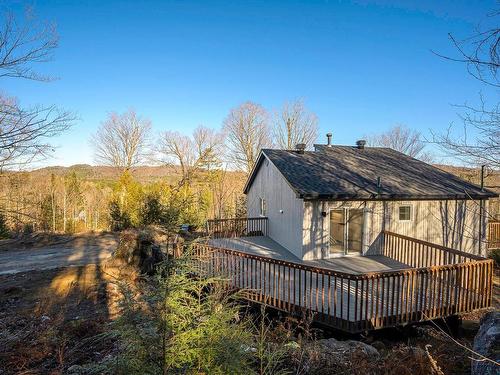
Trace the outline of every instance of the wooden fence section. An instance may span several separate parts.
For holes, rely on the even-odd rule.
[[[381,255],[394,259],[409,266],[418,268],[445,265],[455,264],[474,261],[480,261],[485,258],[443,246],[420,240],[391,232],[386,231],[382,233],[382,248]]]
[[[267,236],[268,232],[268,221],[267,217],[257,217],[253,218],[241,218],[223,219],[207,220],[207,236],[214,238],[229,238],[251,236]]]
[[[302,264],[282,261],[222,248],[218,248],[203,244],[195,244],[193,248],[194,258],[201,274],[223,276],[229,287],[244,290],[247,299],[268,305],[290,313],[312,313],[315,320],[344,331],[354,332],[400,325],[443,317],[491,306],[493,264],[492,260],[472,260],[465,263],[367,274],[349,274]]]
[[[490,249],[499,249],[500,247],[500,222],[490,222],[488,223],[487,244],[487,248]]]

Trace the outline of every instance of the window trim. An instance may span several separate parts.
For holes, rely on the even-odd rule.
[[[398,221],[403,222],[409,222],[413,220],[413,205],[411,204],[402,204],[398,206]],[[407,219],[401,219],[401,208],[403,208],[404,207],[409,207],[409,218]]]

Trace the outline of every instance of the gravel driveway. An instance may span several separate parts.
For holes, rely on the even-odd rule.
[[[96,236],[92,235],[82,236],[77,237],[73,240],[60,245],[55,245],[24,250],[13,249],[10,251],[4,251],[0,252],[0,275],[9,274],[34,270],[43,270],[62,267],[78,266],[90,264],[99,264],[109,257],[116,247],[118,242],[116,236],[112,234],[105,234]]]

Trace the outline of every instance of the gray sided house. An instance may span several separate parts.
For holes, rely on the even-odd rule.
[[[486,214],[488,207],[488,199],[497,195],[430,165],[388,148],[365,147],[362,141],[355,146],[315,145],[315,151],[263,149],[245,187],[247,202],[248,217],[264,216],[268,218],[268,236],[302,260],[313,260],[352,255],[368,255],[377,252],[382,231],[388,231],[479,255],[485,255]]]

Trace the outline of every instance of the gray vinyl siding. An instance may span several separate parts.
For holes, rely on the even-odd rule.
[[[278,170],[268,159],[265,159],[258,171],[252,184],[247,193],[247,207],[248,217],[258,217],[260,214],[260,197],[266,199],[269,237],[298,257],[302,259],[302,236],[303,214],[303,201],[299,199]]]
[[[320,213],[327,212],[331,209],[345,207],[360,208],[365,209],[363,235],[363,254],[376,253],[379,243],[380,233],[385,230],[479,255],[485,255],[485,229],[486,222],[485,215],[480,218],[479,201],[465,200],[438,200],[434,201],[353,201],[347,202],[335,201],[331,202],[313,201],[304,202],[303,249],[303,260],[319,259],[328,256],[329,224],[329,216],[323,217]],[[410,221],[399,221],[399,205],[410,205],[412,209]],[[479,227],[481,220],[483,225],[482,250],[479,254]],[[488,202],[484,201],[486,213]]]

